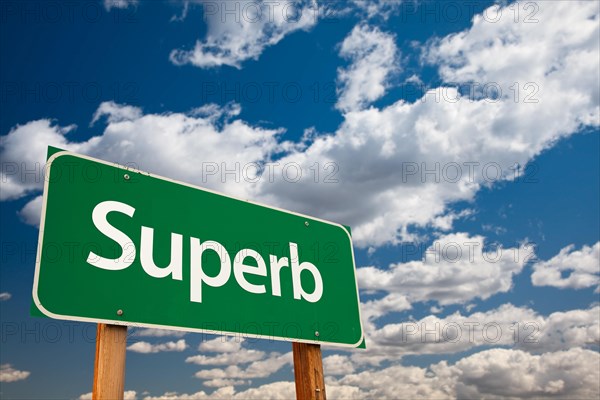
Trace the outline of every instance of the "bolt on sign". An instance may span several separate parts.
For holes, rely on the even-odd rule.
[[[46,174],[33,294],[34,305],[46,316],[58,319],[170,329],[352,347],[364,347],[352,243],[349,230],[339,224],[231,197],[191,185],[50,147]]]

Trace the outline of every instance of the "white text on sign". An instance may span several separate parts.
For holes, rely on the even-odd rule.
[[[245,275],[267,276],[266,262],[259,253],[251,249],[240,249],[233,259],[233,268],[230,256],[224,246],[214,240],[201,242],[199,238],[190,237],[190,301],[202,303],[202,284],[214,287],[222,287],[229,279],[233,270],[235,279],[240,287],[249,293],[260,294],[266,293],[265,284],[254,284],[247,281]],[[322,278],[316,266],[308,261],[300,263],[298,255],[298,244],[289,241],[289,258],[270,254],[269,258],[272,296],[281,296],[280,270],[290,266],[294,299],[315,303],[321,299],[323,292]],[[86,262],[93,266],[107,270],[118,271],[129,267],[135,259],[136,246],[126,255],[126,246],[129,251],[133,242],[127,235],[109,223],[106,216],[111,212],[119,212],[133,218],[136,209],[129,205],[118,201],[104,201],[96,205],[92,213],[92,219],[95,226],[101,233],[118,243],[122,251],[121,257],[112,259],[103,257],[90,251]],[[163,268],[156,266],[153,257],[153,242],[154,228],[141,226],[140,262],[143,269],[148,275],[158,279],[170,276],[175,280],[182,280],[183,260],[183,235],[171,232],[171,256],[169,265]],[[219,255],[220,265],[219,273],[215,276],[206,275],[202,267],[202,254],[210,250]],[[314,290],[308,294],[302,286],[301,275],[304,270],[310,273],[314,281]],[[255,260],[256,266],[243,263],[248,257]]]

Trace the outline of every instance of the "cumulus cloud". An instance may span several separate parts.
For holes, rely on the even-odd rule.
[[[471,356],[457,362],[453,369],[461,376],[457,379],[456,394],[458,398],[582,398],[597,398],[600,394],[598,383],[600,379],[600,372],[597,366],[600,361],[600,355],[595,351],[574,348],[564,351],[534,355],[519,350],[491,349]]]
[[[357,270],[358,285],[364,290],[376,290],[403,294],[410,302],[435,300],[442,305],[467,302],[475,298],[487,299],[494,294],[510,290],[512,286],[512,277],[520,273],[524,265],[533,255],[533,248],[525,245],[515,248],[496,247],[490,250],[485,250],[487,245],[483,237],[479,236],[472,237],[465,233],[454,233],[439,237],[426,251],[422,260],[393,264],[387,269],[372,267],[362,267]]]
[[[252,362],[245,367],[241,368],[237,365],[231,365],[223,369],[218,368],[210,369],[205,369],[198,371],[195,375],[197,378],[205,380],[226,379],[241,379],[264,378],[269,376],[286,366],[292,365],[292,352],[282,354],[274,352],[269,354],[268,357],[261,360]]]
[[[10,130],[8,134],[0,137],[0,157],[4,164],[0,175],[2,186],[0,193],[0,200],[10,200],[19,198],[33,191],[38,191],[43,187],[44,181],[43,176],[46,153],[48,144],[75,151],[82,151],[80,145],[69,143],[65,135],[77,128],[73,125],[64,127],[54,126],[50,120],[43,119],[16,126]]]
[[[296,163],[302,167],[303,179],[292,184],[281,179],[264,187],[263,193],[288,208],[315,213],[353,226],[353,236],[359,245],[378,245],[412,239],[408,228],[430,226],[443,230],[452,226],[446,217],[448,205],[461,200],[472,200],[479,189],[499,181],[515,179],[514,164],[524,165],[560,139],[579,131],[582,126],[598,126],[598,77],[596,73],[598,54],[598,4],[592,3],[543,2],[539,4],[543,24],[515,23],[512,13],[505,8],[498,23],[488,23],[481,17],[475,17],[472,28],[429,44],[426,60],[439,67],[439,72],[446,83],[428,92],[412,104],[401,100],[380,109],[374,107],[345,113],[344,121],[334,134],[318,136],[307,149],[290,154],[279,161]],[[458,85],[474,81],[484,85],[492,81],[507,89],[497,98],[466,94]],[[338,171],[336,184],[315,184],[309,169],[316,163],[334,162]],[[517,102],[509,89],[517,80],[521,86],[531,83],[529,94],[539,102],[525,102],[524,93]]]
[[[148,328],[133,330],[133,336],[150,337],[182,337],[186,335],[186,332],[173,330],[164,329]]]
[[[23,371],[15,369],[9,364],[2,364],[0,367],[0,382],[5,382],[5,383],[18,381],[26,379],[30,375],[30,371]]]
[[[141,110],[108,102],[99,106],[95,119],[106,116],[107,125],[103,133],[84,142],[69,141],[65,136],[75,128],[56,126],[51,120],[39,120],[16,126],[7,135],[0,138],[0,156],[7,167],[2,170],[3,187],[0,195],[2,200],[16,199],[41,190],[44,183],[46,150],[49,145],[134,167],[211,188],[219,188],[234,195],[247,198],[250,185],[239,184],[240,176],[227,182],[221,175],[221,168],[237,169],[259,162],[263,163],[285,143],[278,142],[276,137],[282,130],[264,129],[252,126],[240,120],[229,121],[230,117],[236,113],[236,107],[228,106],[224,109],[216,107],[206,108],[201,114],[196,110],[188,114],[176,113],[142,115]],[[31,224],[39,222],[41,199],[35,197],[21,212],[22,218]],[[254,177],[251,167],[245,176],[250,180]],[[148,154],[152,155],[150,164]]]
[[[539,100],[539,106],[531,106],[545,118],[555,115],[552,120],[564,127],[555,133],[561,136],[575,130],[579,124],[598,125],[598,109],[592,105],[600,102],[596,57],[599,51],[598,3],[583,2],[562,2],[540,3],[535,17],[539,23],[515,22],[507,7],[493,5],[482,14],[476,15],[469,30],[434,40],[425,56],[426,60],[438,66],[442,78],[448,82],[461,83],[471,82],[492,83],[500,87],[502,98],[511,99],[513,103],[522,103],[523,99],[516,99],[509,87],[516,82],[520,84],[533,83],[539,90],[539,94],[531,97]],[[528,107],[517,107],[520,111],[514,118],[516,124]]]
[[[537,355],[514,349],[490,349],[459,359],[454,365],[444,361],[423,367],[397,365],[347,374],[339,378],[328,376],[326,383],[327,397],[333,399],[397,399],[400,392],[404,398],[434,398],[438,399],[475,398],[499,399],[504,398],[524,399],[531,398],[597,398],[600,392],[597,382],[600,378],[597,366],[600,361],[600,355],[595,351],[577,348],[564,351],[550,352]],[[295,398],[294,382],[273,382],[239,392],[232,386],[222,387],[211,393],[202,391],[190,394],[166,393],[162,396],[146,397],[145,400],[217,399],[221,398],[242,399],[282,399]]]
[[[413,104],[401,100],[380,109],[374,107],[346,112],[341,126],[332,134],[318,136],[303,145],[280,142],[276,135],[282,131],[252,126],[236,117],[221,118],[218,124],[213,117],[194,116],[190,113],[141,114],[121,106],[101,105],[99,115],[106,115],[107,125],[102,134],[84,142],[69,141],[67,135],[74,127],[59,127],[49,120],[40,120],[17,126],[0,139],[0,157],[15,166],[43,164],[46,143],[122,163],[134,163],[141,169],[296,211],[351,225],[356,246],[364,247],[415,240],[414,228],[428,227],[441,231],[451,230],[454,219],[463,217],[448,210],[457,201],[470,201],[482,187],[515,178],[514,164],[524,165],[560,139],[579,131],[584,126],[598,126],[598,78],[595,72],[598,57],[598,4],[584,1],[580,3],[546,2],[539,4],[543,24],[514,23],[512,12],[504,11],[500,20],[492,25],[478,16],[469,30],[431,42],[424,59],[439,66],[440,75],[449,83],[431,90]],[[497,99],[464,95],[451,82],[471,82],[474,78],[482,82],[499,82],[502,87],[533,82],[538,86],[537,103],[516,102],[507,90]],[[294,165],[293,171],[302,171],[298,179],[291,179],[278,169],[271,179],[260,179],[254,183],[244,179],[223,179],[220,173],[207,176],[206,164],[213,162],[221,173],[223,162],[227,168],[272,162],[276,153],[279,166]],[[14,199],[39,190],[42,182],[19,171],[3,171],[2,199]],[[325,171],[316,183],[314,176],[315,163]]]
[[[400,0],[399,1],[379,0],[352,0],[352,4],[356,7],[356,9],[362,12],[366,18],[380,18],[386,20],[392,15],[397,13],[400,9],[404,2]]]
[[[6,292],[2,292],[1,294],[0,292],[0,301],[7,301],[11,299],[12,295],[10,293]]]
[[[190,394],[179,394],[175,392],[170,392],[159,396],[153,397],[149,396],[144,398],[144,400],[191,400],[214,399],[220,399],[243,400],[249,399],[274,400],[281,400],[295,398],[295,387],[293,382],[273,382],[255,388],[251,388],[237,393],[233,386],[228,386],[220,388],[211,393],[207,393],[203,391]]]
[[[406,296],[396,293],[390,293],[382,298],[374,300],[371,300],[361,303],[361,315],[366,324],[367,324],[391,312],[399,312],[411,309],[411,304]]]
[[[299,30],[308,30],[316,24],[318,17],[318,13],[313,0],[304,0],[292,2],[283,2],[255,1],[245,0],[232,2],[224,1],[202,1],[208,31],[205,40],[197,40],[195,46],[188,50],[179,49],[171,51],[170,60],[177,65],[189,64],[203,68],[218,67],[224,65],[240,68],[243,62],[250,59],[258,60],[264,49],[281,41],[286,35]]]
[[[186,362],[201,365],[231,365],[242,364],[262,360],[266,354],[262,351],[249,349],[242,349],[235,352],[223,353],[220,354],[207,356],[202,354],[186,358]]]
[[[268,377],[284,367],[292,364],[292,353],[281,354],[276,352],[268,353],[258,350],[242,347],[243,340],[236,337],[219,337],[211,340],[202,342],[199,347],[199,351],[206,353],[217,353],[208,355],[203,354],[187,357],[185,362],[203,366],[223,366],[223,368],[205,368],[194,374],[197,378],[202,379],[205,386],[212,387],[231,387],[248,384],[249,379]]]
[[[43,196],[36,196],[25,205],[18,213],[21,218],[23,222],[33,226],[39,227],[41,217],[41,213],[43,204]]]
[[[153,344],[146,342],[142,341],[134,343],[128,346],[126,349],[135,352],[149,354],[147,353],[170,352],[179,352],[183,351],[188,347],[184,339],[181,339],[176,342],[169,342],[157,344]]]
[[[226,379],[210,379],[212,380],[207,380],[203,382],[203,385],[209,387],[219,387],[217,388],[226,387],[231,387],[236,386],[245,385],[249,383],[249,381],[242,380]]]
[[[425,368],[402,366],[398,365],[378,370],[369,370],[349,375],[331,382],[332,385],[341,384],[361,389],[361,396],[356,398],[397,398],[399,392],[406,398],[486,398],[494,399],[511,398],[597,398],[599,393],[597,382],[600,377],[597,366],[600,359],[600,355],[594,351],[576,348],[565,351],[535,355],[519,350],[505,349],[492,349],[483,351],[461,359],[453,366],[444,361]]]
[[[190,400],[213,399],[248,400],[250,399],[263,400],[283,400],[294,399],[296,396],[294,382],[284,382],[280,381],[266,384],[240,391],[236,391],[233,386],[222,387],[214,392],[210,393],[202,391],[189,394],[170,392],[164,394],[156,397],[152,396],[145,397],[144,400]],[[338,384],[326,387],[327,393],[327,398],[344,400],[351,399],[359,399],[364,398],[360,389],[356,387]]]
[[[578,289],[590,287],[597,287],[600,283],[600,242],[592,246],[584,246],[579,250],[575,250],[575,245],[570,245],[564,248],[555,256],[549,260],[536,263],[533,266],[533,272],[531,278],[533,285],[538,286],[551,286],[559,288],[565,288]]]
[[[452,354],[482,347],[509,346],[535,353],[540,353],[567,349],[577,347],[587,347],[600,345],[600,307],[595,307],[585,310],[573,310],[553,313],[548,316],[543,316],[529,308],[515,306],[511,304],[504,304],[496,309],[466,315],[456,312],[442,318],[434,315],[430,315],[419,320],[411,320],[400,323],[389,323],[377,328],[372,325],[367,326],[367,340],[369,344],[369,352],[364,354],[359,352],[352,354],[352,360],[359,365],[367,363],[378,364],[385,360],[393,361],[407,354]]]
[[[339,98],[336,107],[343,111],[358,110],[383,96],[389,83],[390,77],[399,71],[398,50],[395,43],[395,37],[388,33],[383,32],[377,28],[366,25],[357,25],[343,41],[340,48],[340,55],[351,62],[349,66],[338,70],[338,79],[340,86],[338,93]]]
[[[129,391],[124,391],[124,395],[123,399],[126,400],[136,400],[138,399],[136,391],[128,390]],[[92,400],[92,392],[88,392],[90,393],[83,394],[78,397],[78,400]]]
[[[600,345],[600,307],[596,306],[586,310],[571,310],[563,312],[555,312],[546,317],[538,317],[539,325],[533,324],[528,325],[524,324],[520,325],[521,332],[517,342],[517,346],[531,352],[540,352],[562,350],[568,349],[574,347],[591,347]]]
[[[323,368],[325,376],[336,376],[349,374],[354,372],[354,366],[348,356],[340,355],[337,354],[329,356],[323,358]]]
[[[109,123],[115,123],[125,121],[130,121],[138,119],[142,116],[142,110],[138,107],[123,105],[118,104],[112,101],[108,101],[100,104],[94,115],[90,125],[92,125],[98,121],[101,117],[106,117]]]
[[[114,8],[115,9],[123,9],[127,8],[131,6],[137,6],[139,2],[139,0],[103,0],[103,3],[106,10],[109,11]]]
[[[398,365],[377,370],[375,369],[347,375],[337,380],[330,379],[328,388],[342,385],[359,389],[357,398],[362,399],[374,398],[381,399],[392,399],[397,398],[399,393],[405,398],[445,399],[454,397],[454,376],[445,363],[440,363],[426,368],[402,366]]]
[[[240,350],[244,339],[240,337],[234,336],[223,336],[212,339],[204,341],[199,345],[198,350],[201,352],[206,352],[227,353],[236,352]]]

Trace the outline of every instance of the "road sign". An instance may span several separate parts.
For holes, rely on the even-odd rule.
[[[46,316],[59,319],[171,329],[353,347],[361,345],[363,337],[352,243],[349,231],[341,225],[244,200],[237,199],[205,189],[65,151],[59,151],[48,157],[33,295],[34,304]]]

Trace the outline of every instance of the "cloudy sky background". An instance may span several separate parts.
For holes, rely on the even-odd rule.
[[[368,350],[345,351],[323,348],[328,398],[597,398],[600,393],[599,138],[600,4],[590,1],[486,2],[381,1],[319,2],[111,1],[82,3],[2,2],[1,112],[0,129],[2,244],[0,294],[2,321],[0,384],[2,398],[86,398],[91,390],[95,326],[28,317],[43,183],[41,173],[48,144],[246,198],[346,224],[352,227]],[[294,398],[291,348],[290,344],[131,328],[126,377],[127,398]]]

